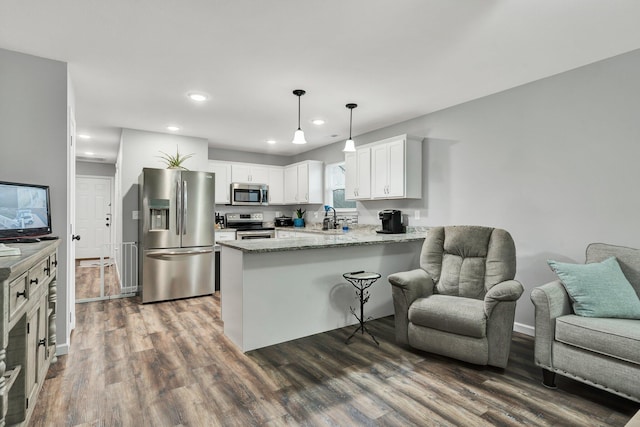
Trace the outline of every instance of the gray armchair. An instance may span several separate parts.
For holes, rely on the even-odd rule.
[[[523,291],[522,285],[514,279],[516,268],[515,246],[511,236],[506,230],[477,226],[432,227],[428,232],[420,255],[420,268],[390,275],[387,280],[391,283],[395,315],[396,342],[422,350],[481,365],[490,365],[502,368],[506,367],[509,355],[516,303]]]

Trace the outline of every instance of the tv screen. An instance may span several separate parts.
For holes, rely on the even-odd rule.
[[[30,236],[30,237],[47,235],[51,233],[51,223],[49,186],[7,182],[0,181],[0,239]]]

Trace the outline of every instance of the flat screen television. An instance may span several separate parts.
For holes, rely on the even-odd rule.
[[[36,237],[51,234],[50,192],[48,186],[0,181],[0,242],[5,239],[24,237]]]

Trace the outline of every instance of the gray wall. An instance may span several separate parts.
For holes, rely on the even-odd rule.
[[[0,158],[0,180],[45,184],[50,186],[53,233],[62,237],[58,252],[59,260],[57,277],[58,281],[58,290],[57,343],[59,348],[67,348],[70,331],[67,322],[69,309],[67,305],[69,284],[67,274],[67,232],[68,214],[67,179],[67,63],[60,62],[0,49],[0,141],[2,145],[2,154]]]
[[[123,129],[121,138],[120,177],[122,204],[122,242],[138,241],[138,221],[132,219],[132,212],[138,210],[138,179],[143,168],[166,168],[160,159],[161,151],[170,154],[175,154],[177,146],[181,155],[193,154],[193,156],[185,161],[184,166],[192,171],[206,171],[208,167],[208,144],[206,139],[128,129]]]
[[[640,201],[635,187],[640,181],[640,121],[637,116],[640,111],[640,50],[626,54],[405,122],[354,138],[358,145],[405,133],[423,137],[423,200],[358,202],[361,223],[377,223],[377,210],[396,207],[410,214],[410,224],[425,225],[478,224],[505,228],[514,236],[518,253],[517,279],[523,282],[526,290],[517,307],[516,322],[530,326],[534,325],[534,311],[528,295],[534,287],[556,278],[545,263],[548,258],[583,263],[586,244],[593,242],[603,242],[634,247],[640,247],[640,227],[638,220]],[[321,160],[333,159],[343,144],[335,144],[306,154]],[[414,220],[415,210],[420,210],[421,220]]]
[[[284,166],[293,163],[290,156],[283,156],[268,154],[246,152],[244,151],[231,150],[214,148],[208,148],[208,157],[210,160],[229,161],[260,164],[269,165]]]
[[[76,161],[76,175],[102,176],[107,177],[114,177],[116,172],[115,164],[100,163],[94,162],[90,162]]]

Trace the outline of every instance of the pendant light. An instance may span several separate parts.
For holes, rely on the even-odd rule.
[[[346,106],[350,111],[350,120],[349,135],[349,139],[345,142],[345,146],[343,150],[343,152],[354,152],[356,151],[355,147],[354,142],[351,135],[352,131],[352,115],[353,109],[357,107],[357,104],[353,103],[346,104]]]
[[[294,134],[294,137],[292,141],[293,144],[306,144],[307,142],[304,137],[304,133],[301,129],[300,124],[300,97],[306,93],[306,90],[297,89],[292,92],[298,97],[298,127]]]

